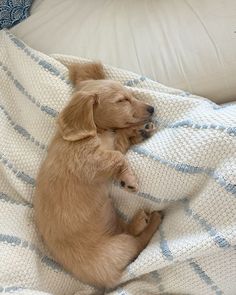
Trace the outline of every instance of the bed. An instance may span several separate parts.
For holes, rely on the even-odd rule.
[[[236,257],[236,115],[234,75],[236,70],[233,50],[235,41],[232,37],[235,1],[203,1],[201,6],[198,1],[87,1],[34,1],[30,17],[8,31],[0,31],[0,130],[1,134],[0,149],[0,292],[28,295],[40,294],[61,295],[65,294],[86,295],[108,294],[113,295],[144,295],[148,294],[197,295],[236,295]],[[162,225],[147,247],[134,262],[127,267],[117,288],[105,291],[82,283],[67,272],[54,260],[38,234],[34,221],[34,211],[32,203],[38,168],[46,153],[48,144],[53,135],[58,114],[68,100],[73,91],[68,75],[67,65],[73,62],[83,63],[97,58],[104,63],[107,78],[119,81],[131,90],[136,97],[155,106],[156,112],[154,121],[158,129],[153,138],[140,145],[133,147],[128,153],[127,157],[139,181],[140,189],[137,194],[130,194],[114,183],[111,189],[111,194],[118,213],[127,222],[140,207],[151,210],[164,210],[165,216]]]

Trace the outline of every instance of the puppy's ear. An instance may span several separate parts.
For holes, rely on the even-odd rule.
[[[69,103],[62,111],[59,116],[58,122],[61,133],[64,139],[68,141],[75,141],[87,138],[88,137],[92,137],[96,135],[96,126],[94,122],[93,113],[93,106],[98,100],[97,96],[98,95],[80,91],[82,92],[76,92]]]
[[[68,66],[69,70],[69,75],[70,79],[73,83],[75,85],[79,84],[81,81],[90,80],[98,80],[105,79],[105,74],[104,69],[101,63],[97,62],[98,63],[92,62],[94,63],[78,64],[72,64]]]

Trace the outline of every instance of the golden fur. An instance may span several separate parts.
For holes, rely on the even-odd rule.
[[[36,223],[44,241],[57,261],[83,282],[103,287],[113,287],[118,283],[123,270],[144,249],[161,222],[161,214],[157,212],[149,213],[139,209],[129,225],[122,221],[115,212],[109,194],[109,185],[112,179],[117,179],[125,189],[132,192],[138,189],[136,178],[124,156],[130,145],[138,143],[152,135],[154,128],[152,123],[147,123],[150,119],[154,109],[150,106],[138,100],[118,82],[108,80],[104,80],[105,74],[102,65],[98,63],[70,66],[70,76],[76,87],[76,91],[67,105],[59,115],[58,124],[58,129],[49,147],[47,156],[41,167],[38,175],[36,191],[34,200]]]

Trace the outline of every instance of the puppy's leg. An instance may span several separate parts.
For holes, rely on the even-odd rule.
[[[127,265],[135,259],[146,246],[159,226],[161,221],[161,215],[157,212],[152,212],[149,223],[145,229],[139,236],[135,237],[124,233],[111,236],[101,244],[98,245],[96,258],[93,262],[93,272],[89,271],[86,275],[88,280],[88,276],[92,276],[88,281],[97,285],[104,286],[108,288],[115,287],[118,283],[123,271]]]
[[[150,220],[146,227],[145,228],[141,233],[141,234],[136,237],[137,240],[140,244],[141,249],[144,249],[147,245],[150,240],[160,225],[162,221],[163,217],[162,213],[157,211],[153,211],[150,216]]]
[[[148,212],[142,209],[141,209],[137,211],[137,212],[134,216],[132,220],[128,226],[128,230],[131,235],[136,236],[140,235],[144,230],[146,228],[150,221],[151,214]]]
[[[117,224],[118,228],[117,232],[122,233],[122,232],[127,233],[133,236],[137,236],[141,234],[147,226],[150,221],[150,218],[151,214],[142,209],[140,209],[134,216],[129,224],[122,219],[123,218],[117,217],[118,222]]]
[[[145,209],[139,209],[132,219],[130,223],[125,222],[122,218],[118,217],[118,224],[119,232],[124,232],[129,234],[133,236],[138,236],[143,232],[150,222],[150,220],[152,213],[149,212],[144,210]],[[159,213],[162,217],[162,213],[160,212]]]
[[[153,135],[156,130],[155,124],[151,122],[147,122],[147,123],[140,125],[136,127],[133,127],[133,133],[131,137],[130,138],[131,145],[139,144],[140,143],[149,138]]]
[[[116,174],[116,178],[120,181],[120,185],[126,190],[130,192],[137,192],[138,190],[138,185],[136,177],[130,167],[129,167],[128,163],[126,163],[126,167],[122,170],[121,171],[117,176]]]
[[[115,212],[111,197],[103,204],[103,205],[101,209],[101,216],[103,216],[103,219],[105,227],[107,232],[112,232],[118,234],[125,233],[129,234],[133,236],[137,236],[140,235],[147,226],[150,221],[151,214],[148,212],[142,209],[138,210],[137,212],[129,223],[125,221]]]
[[[123,153],[126,153],[130,146],[140,143],[149,138],[154,134],[155,130],[155,126],[152,122],[148,122],[148,123],[131,127],[127,128],[121,129],[116,130],[115,143],[115,149],[118,150]]]
[[[115,139],[114,146],[115,144],[115,150],[119,151],[124,154],[127,152],[131,145],[130,138],[131,134],[132,136],[132,130],[131,132],[130,128],[123,128],[125,129],[120,129],[116,130]]]
[[[130,192],[135,192],[138,190],[138,186],[136,178],[131,169],[128,162],[127,161],[122,153],[117,151],[105,151],[100,154],[99,157],[102,160],[98,163],[100,164],[97,171],[97,177],[101,177],[104,178],[104,176],[114,178],[118,180],[123,188]]]

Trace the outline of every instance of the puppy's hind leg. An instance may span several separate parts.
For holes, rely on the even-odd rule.
[[[146,246],[159,226],[161,222],[161,214],[158,212],[152,212],[149,223],[144,230],[139,236],[135,237],[128,234],[120,234],[112,236],[108,238],[102,243],[98,245],[96,258],[93,263],[94,264],[93,268],[94,270],[90,279],[90,283],[91,283],[108,288],[113,288],[118,284],[121,277],[123,271],[127,266],[131,262],[135,259]]]
[[[117,216],[118,226],[118,232],[121,233],[121,232],[129,234],[133,236],[137,236],[141,234],[147,226],[150,220],[150,218],[151,214],[148,212],[142,209],[141,209],[137,211],[137,212],[129,223],[128,223],[125,221],[119,216]]]
[[[92,267],[93,271],[91,274],[92,276],[88,282],[98,286],[108,288],[112,288],[118,285],[123,271],[128,264],[136,257],[140,250],[137,242],[133,236],[124,233],[112,236],[107,239],[102,243],[98,245],[96,259],[94,259]]]

